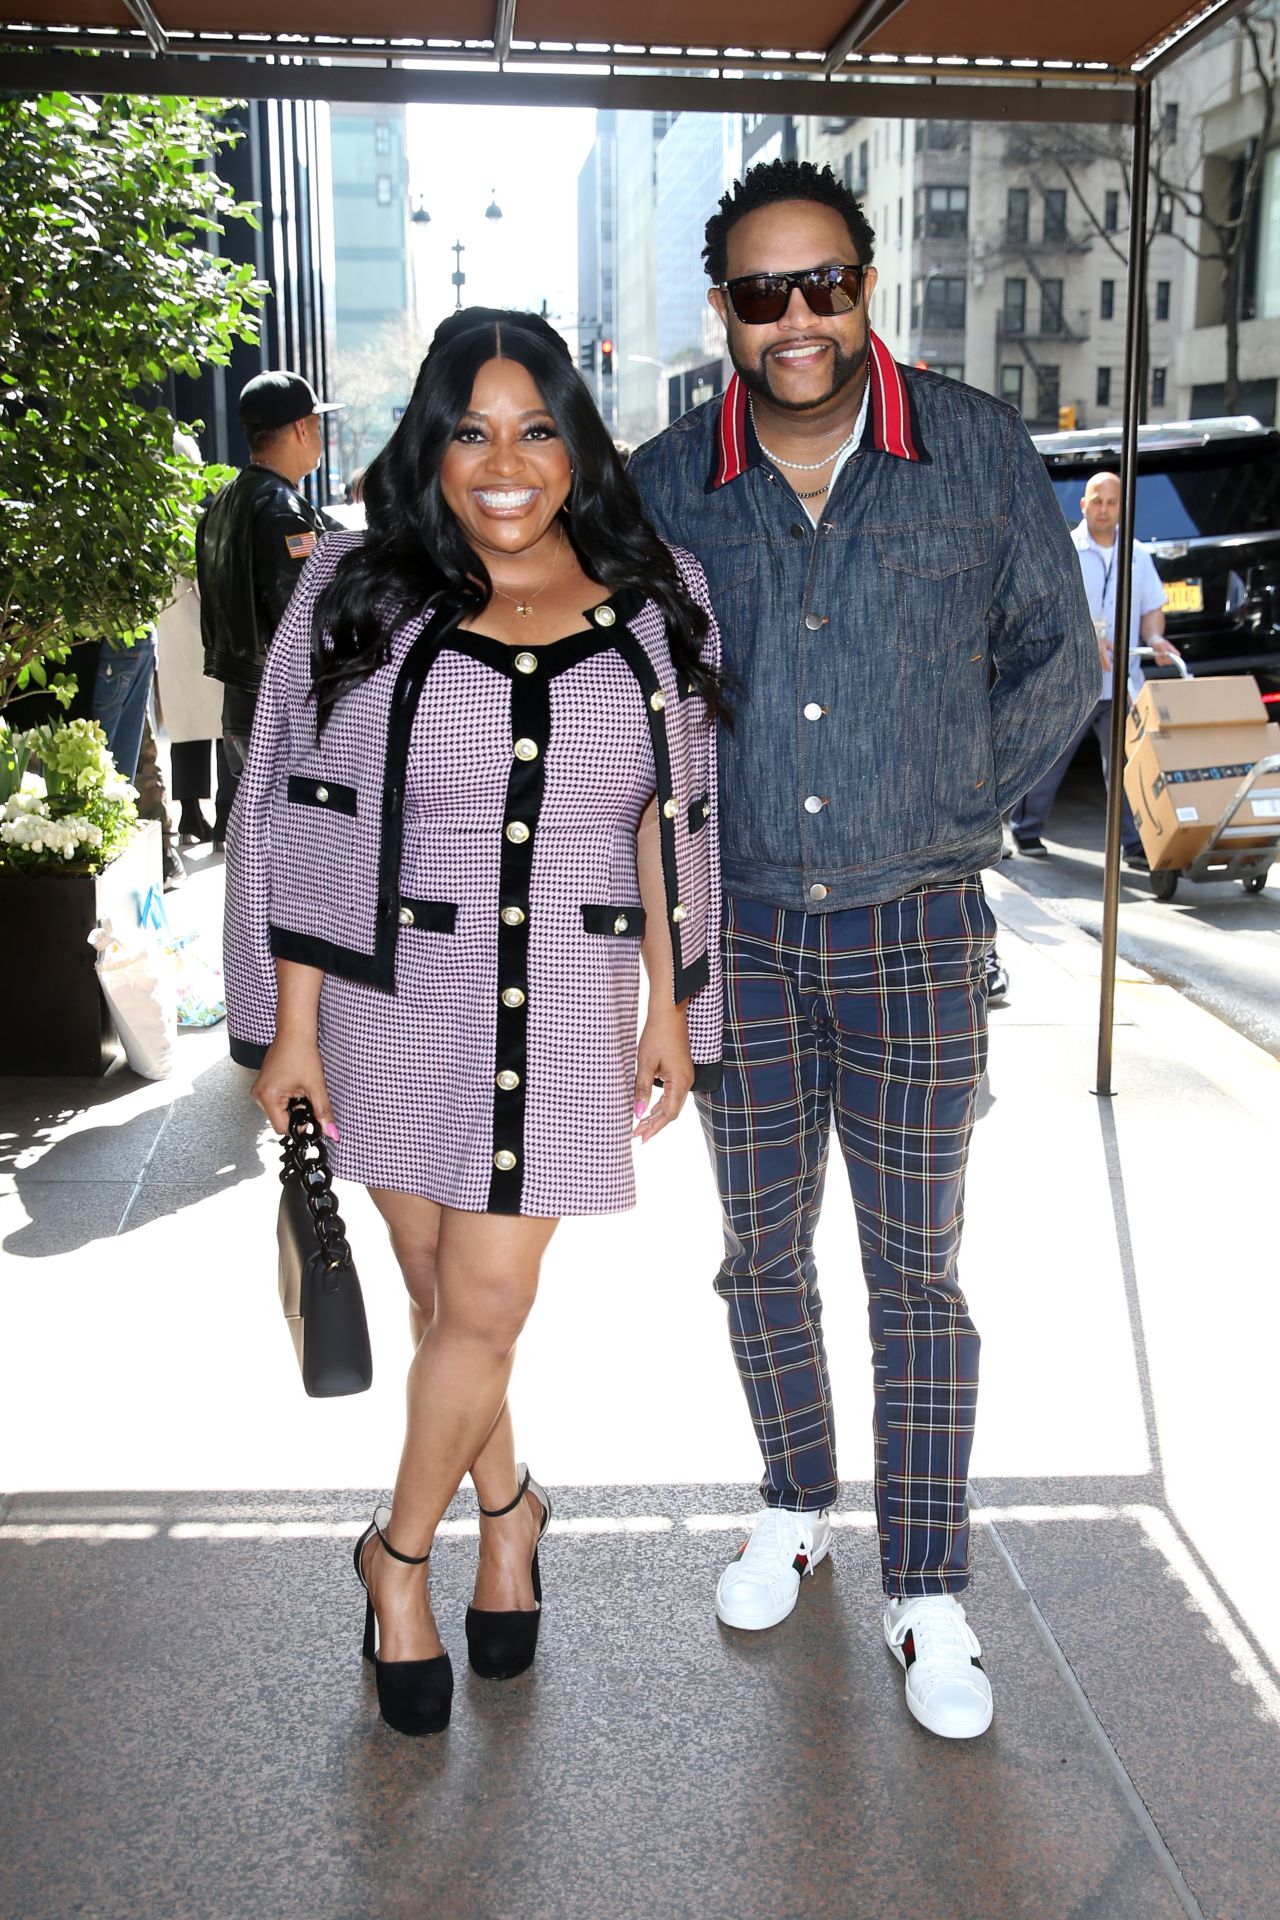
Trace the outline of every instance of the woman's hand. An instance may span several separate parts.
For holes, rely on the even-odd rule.
[[[656,1008],[652,1005],[639,1041],[635,1095],[637,1123],[632,1137],[645,1142],[676,1119],[693,1084],[694,1075],[684,1007],[672,1005]],[[658,1102],[647,1112],[655,1078],[660,1078],[663,1084]]]
[[[291,1098],[305,1096],[310,1102],[318,1127],[328,1139],[337,1140],[339,1135],[328,1093],[317,1041],[293,1035],[279,1035],[267,1051],[263,1064],[250,1089],[251,1096],[263,1111],[277,1135],[285,1135],[288,1127],[288,1103]]]

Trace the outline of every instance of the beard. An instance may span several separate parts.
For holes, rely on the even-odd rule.
[[[869,329],[860,344],[847,354],[838,341],[825,336],[824,340],[832,349],[831,381],[827,392],[812,400],[796,401],[782,398],[774,390],[770,382],[768,353],[762,354],[754,362],[740,358],[730,337],[729,352],[732,364],[750,393],[780,410],[806,412],[825,406],[854,380],[867,364],[870,350]]]

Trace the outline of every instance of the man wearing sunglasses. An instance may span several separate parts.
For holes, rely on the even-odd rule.
[[[919,1722],[942,1737],[974,1737],[990,1724],[993,1698],[960,1596],[969,1582],[968,1464],[975,1414],[979,1341],[956,1276],[967,1150],[986,1053],[985,957],[995,930],[978,874],[1001,857],[1001,816],[1050,766],[1094,706],[1097,650],[1073,548],[1044,467],[1015,411],[954,381],[898,366],[870,327],[873,235],[857,202],[827,169],[776,161],[737,182],[707,226],[706,265],[735,373],[724,395],[694,410],[635,454],[629,469],[655,526],[704,565],[720,622],[732,723],[720,746],[726,1012],[724,1086],[699,1101],[724,1206],[726,1253],[716,1281],[764,1461],[763,1515],[716,1590],[719,1619],[748,1631],[777,1624],[828,1549],[839,1478],[813,1250],[832,1117],[851,1181],[871,1317],[876,1495],[886,1642],[905,1671],[908,1706]]]

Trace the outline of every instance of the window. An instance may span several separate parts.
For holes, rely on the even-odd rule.
[[[1172,197],[1168,195],[1162,195],[1159,202],[1156,231],[1162,234],[1172,234],[1174,230],[1173,222],[1174,208]]]
[[[1096,377],[1096,403],[1099,407],[1106,408],[1111,405],[1111,369],[1107,367],[1098,367]]]
[[[1022,410],[1024,367],[1020,364],[1007,364],[1001,366],[1000,379],[1000,397],[1007,403]]]
[[[1163,407],[1166,403],[1166,389],[1167,367],[1157,367],[1152,369],[1152,382],[1151,403],[1153,407]]]
[[[1115,279],[1103,279],[1100,285],[1099,318],[1105,320],[1110,320],[1114,318],[1115,308]]]
[[[965,322],[966,283],[964,277],[937,276],[928,280],[925,287],[923,324],[925,329],[946,330],[964,330]]]
[[[1104,201],[1104,215],[1103,224],[1105,232],[1112,233],[1118,231],[1119,217],[1119,192],[1114,190],[1105,192]]]
[[[964,238],[967,234],[969,196],[967,187],[929,187],[926,191],[926,212],[925,231],[928,238]]]
[[[1163,130],[1166,140],[1172,141],[1177,138],[1178,126],[1178,102],[1167,102],[1164,108],[1163,123]]]
[[[1066,189],[1051,189],[1044,192],[1044,238],[1045,242],[1058,241],[1065,241],[1067,237],[1066,214]]]
[[[902,328],[902,285],[900,281],[895,290],[895,331],[900,335]]]
[[[1006,334],[1020,334],[1024,332],[1026,315],[1026,279],[1021,277],[1007,278],[1004,284],[1003,327]]]
[[[859,143],[858,156],[858,191],[865,191],[869,175],[869,167],[868,163],[869,149],[868,142],[864,140]]]
[[[1010,188],[1007,197],[1006,234],[1007,243],[1015,245],[1027,243],[1029,235],[1029,188]]]
[[[843,179],[846,190],[853,190],[853,155],[852,150],[846,150],[843,161]]]
[[[389,206],[392,201],[392,182],[390,176],[385,174],[377,176],[376,189],[377,203],[382,206]]]
[[[904,236],[904,200],[900,194],[897,201],[897,240],[900,247]]]
[[[391,131],[388,123],[378,122],[375,125],[375,153],[381,156],[389,155],[391,150]]]
[[[1170,317],[1171,291],[1171,284],[1167,279],[1156,282],[1156,303],[1155,318],[1159,321],[1167,321]]]
[[[1036,411],[1038,419],[1050,421],[1056,426],[1060,399],[1060,366],[1043,364],[1036,368]]]
[[[964,377],[963,363],[943,363],[931,366],[932,371],[946,378],[962,381]]]
[[[1063,307],[1063,280],[1050,278],[1041,281],[1041,333],[1045,335],[1061,334],[1064,330]]]

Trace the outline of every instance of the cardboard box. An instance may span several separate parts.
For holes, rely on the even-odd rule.
[[[1130,753],[1124,773],[1125,792],[1152,871],[1188,868],[1210,839],[1240,782],[1262,757],[1280,752],[1280,725],[1242,722],[1213,725],[1175,724],[1161,730],[1146,730]],[[1232,828],[1256,827],[1256,833],[1233,833],[1227,847],[1240,850],[1273,842],[1280,828],[1280,774],[1262,778],[1236,816]],[[1224,679],[1215,683],[1162,683],[1159,691],[1189,692],[1196,684],[1225,686],[1233,683]]]
[[[1239,675],[1153,681],[1145,682],[1127,719],[1126,748],[1131,753],[1142,739],[1152,733],[1167,733],[1186,726],[1222,727],[1240,725],[1263,726],[1270,717],[1252,676]]]

